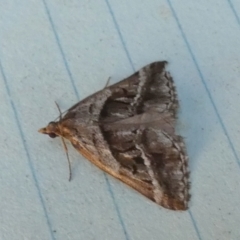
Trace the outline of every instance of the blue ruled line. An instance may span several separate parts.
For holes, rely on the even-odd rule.
[[[65,67],[70,80],[75,94],[78,100],[80,99],[79,94],[77,90],[76,85],[71,72],[67,61],[65,55],[65,54],[61,45],[60,40],[59,38],[55,27],[50,13],[46,2],[45,0],[42,0],[46,14],[50,23],[52,30],[54,34],[55,39],[57,43],[57,45],[61,54],[63,62]]]
[[[63,62],[68,74],[73,88],[76,96],[79,101],[80,99],[76,85],[73,77],[72,76],[65,54],[61,45],[60,40],[57,33],[55,26],[50,13],[49,9],[45,0],[42,0],[44,7],[52,29],[54,34],[55,39],[61,55]],[[108,179],[108,176],[104,173],[103,173],[105,178],[106,184],[108,188],[108,191],[112,199],[118,218],[124,234],[126,240],[129,240],[129,237],[125,227],[123,219],[115,197]]]
[[[121,214],[116,200],[115,199],[114,192],[113,194],[112,188],[110,184],[109,180],[106,174],[104,172],[104,175],[108,188],[109,191],[111,196],[114,200],[113,202],[116,209],[118,215],[121,216]],[[125,224],[122,218],[119,218],[120,222],[120,223],[122,226],[124,233],[126,239],[128,240],[130,239],[128,233],[127,233]]]
[[[43,200],[43,195],[41,191],[32,161],[32,160],[29,153],[27,145],[24,139],[25,139],[24,133],[21,126],[16,107],[12,99],[11,94],[10,88],[8,82],[8,81],[4,72],[3,66],[0,59],[0,70],[4,83],[7,94],[12,108],[15,119],[15,120],[23,146],[26,156],[29,167],[33,178],[34,184],[36,188],[38,197],[39,197],[40,201],[43,211],[44,216],[46,220],[46,223],[50,233],[50,236],[52,240],[56,240],[55,235],[54,237],[52,225],[47,211],[44,199]]]
[[[202,240],[202,238],[199,230],[195,219],[191,211],[192,210],[188,210],[189,215],[193,224],[195,230],[199,240]]]
[[[129,52],[126,44],[122,35],[120,28],[118,24],[115,16],[112,9],[110,4],[108,0],[105,0],[107,6],[110,14],[112,18],[115,28],[118,34],[123,47],[128,59],[131,66],[134,71],[135,71],[135,68]]]
[[[199,65],[188,41],[185,33],[182,27],[174,9],[172,5],[170,0],[166,0],[172,12],[174,19],[175,17],[176,22],[181,34],[184,41],[187,49],[190,54],[190,55],[197,70],[199,76],[205,89],[209,99],[212,105],[217,117],[223,131],[228,141],[230,149],[232,150],[234,156],[237,163],[240,169],[240,160],[235,149],[231,139],[229,135],[225,125],[220,115],[216,105],[211,94],[205,79],[200,69]]]
[[[233,13],[233,14],[235,17],[237,21],[239,26],[240,26],[240,18],[237,13],[237,11],[236,11],[234,6],[231,0],[227,0],[228,3]]]

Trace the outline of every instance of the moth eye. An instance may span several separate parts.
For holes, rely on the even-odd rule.
[[[54,138],[58,136],[54,133],[48,133],[49,137]]]

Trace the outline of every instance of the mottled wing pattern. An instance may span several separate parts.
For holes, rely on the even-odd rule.
[[[182,137],[176,135],[174,129],[178,104],[177,95],[171,75],[165,69],[166,62],[155,62],[144,67],[129,77],[92,95],[73,106],[59,122],[64,133],[64,137],[70,140],[77,150],[92,162],[103,170],[124,182],[158,204],[170,209],[179,210],[184,210],[188,208],[189,192],[189,174],[187,169],[188,161]]]
[[[174,84],[169,72],[165,71],[165,66],[167,62],[163,61],[164,62],[155,62],[144,67],[129,77],[109,87],[112,92],[111,97],[107,101],[101,114],[101,119],[107,122],[111,122],[117,120],[122,119],[151,110],[157,111],[158,113],[168,112],[172,113],[174,117],[178,106],[178,102]]]
[[[104,105],[100,115],[100,124],[103,135],[108,144],[113,156],[120,164],[120,168],[119,173],[128,178],[137,180],[139,184],[131,186],[157,203],[167,208],[183,210],[187,208],[189,197],[189,185],[187,165],[187,158],[183,140],[180,136],[175,135],[174,130],[174,126],[178,104],[177,96],[173,81],[169,73],[165,71],[165,66],[166,62],[155,62],[141,69],[128,78],[116,84],[109,87],[112,93]],[[145,185],[146,191],[141,188]]]

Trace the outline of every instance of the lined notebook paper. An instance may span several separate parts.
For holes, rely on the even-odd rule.
[[[240,78],[240,2],[236,0],[205,0],[199,1],[155,0],[151,1],[131,0],[60,0],[56,1],[44,0],[8,0],[0,4],[0,152],[0,240],[77,240],[81,239],[96,240],[230,240],[240,239],[239,221],[240,216]],[[57,101],[63,111],[78,101],[104,87],[108,78],[111,77],[111,83],[117,82],[147,64],[159,60],[168,60],[168,67],[175,81],[180,101],[179,121],[178,128],[185,139],[190,160],[192,197],[189,211],[183,212],[169,211],[158,206],[114,179],[104,174],[69,146],[69,150],[73,172],[73,179],[69,184],[67,159],[59,139],[51,139],[39,134],[37,130],[59,115],[54,102]]]

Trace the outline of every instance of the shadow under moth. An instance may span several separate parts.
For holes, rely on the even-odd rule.
[[[59,136],[70,141],[73,146],[86,158],[102,170],[125,183],[158,204],[166,208],[174,210],[186,210],[190,199],[189,186],[188,158],[186,154],[185,146],[182,137],[175,134],[175,125],[178,106],[178,101],[175,87],[170,73],[165,70],[166,61],[152,63],[144,67],[129,77],[117,83],[107,87],[84,99],[73,106],[56,121],[49,123],[46,127],[39,130],[39,132],[46,134],[53,138]]]

